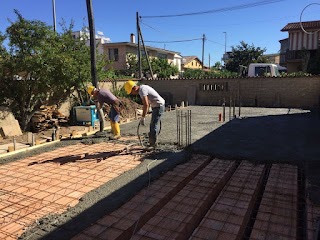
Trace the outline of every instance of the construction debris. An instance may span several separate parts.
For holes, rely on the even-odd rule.
[[[42,106],[40,110],[38,111],[32,116],[30,124],[31,124],[31,130],[34,132],[40,132],[49,129],[63,125],[65,125],[68,123],[69,119],[57,110],[56,106]]]
[[[18,136],[22,135],[22,132],[19,124],[17,120],[15,120],[10,123],[10,124],[2,126],[0,129],[0,133],[3,138],[6,138],[12,136]]]

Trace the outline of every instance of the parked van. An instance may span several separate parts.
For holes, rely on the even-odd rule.
[[[278,67],[276,64],[266,63],[250,63],[248,69],[248,77],[259,77],[257,76],[266,77],[276,77],[280,75]]]

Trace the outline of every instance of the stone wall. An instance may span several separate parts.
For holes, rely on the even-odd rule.
[[[237,78],[193,79],[144,80],[140,82],[149,85],[156,89],[165,99],[167,105],[180,105],[182,101],[186,102],[190,105],[211,105],[218,106],[222,105],[224,101],[229,105],[230,100],[235,101],[237,106],[240,98],[241,106],[272,107],[299,108],[310,109],[315,108],[319,108],[320,104],[320,76],[315,76],[311,77],[265,78]],[[116,81],[106,81],[98,83],[100,88],[114,89],[122,87],[126,80],[118,80]],[[12,121],[14,118],[9,110],[0,109],[0,125]],[[69,98],[59,109],[64,115],[68,116],[74,104]]]
[[[261,78],[241,78],[193,79],[152,80],[146,80],[141,82],[153,87],[165,98],[168,105],[172,105],[176,104],[180,105],[181,101],[187,101],[191,105],[220,105],[225,101],[229,103],[230,99],[234,99],[238,105],[239,98],[242,106],[273,107],[300,108],[312,108],[319,107],[320,93],[320,76],[313,77]]]

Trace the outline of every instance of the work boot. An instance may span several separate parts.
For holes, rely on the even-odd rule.
[[[121,135],[113,135],[115,136],[110,136],[109,139],[112,140],[117,140],[121,138]]]
[[[157,148],[157,143],[151,144],[149,143],[146,148],[146,150],[150,150],[149,151],[153,150]]]

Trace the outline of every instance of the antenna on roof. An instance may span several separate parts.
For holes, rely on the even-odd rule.
[[[308,5],[307,5],[302,11],[300,15],[300,26],[303,32],[306,32],[304,33],[312,35],[318,33],[320,30],[319,28],[317,31],[313,32],[309,32],[304,29],[302,22],[302,16],[304,12],[306,9],[307,8],[312,5],[320,5],[319,3],[312,3]]]

